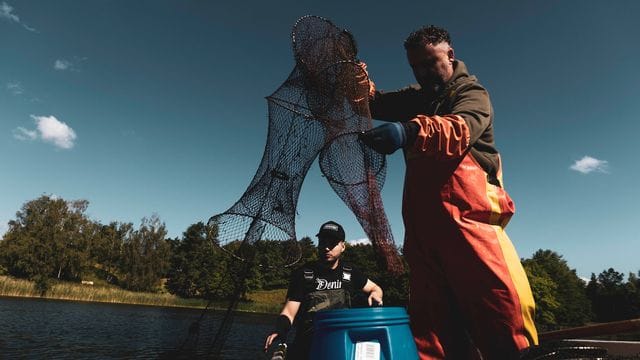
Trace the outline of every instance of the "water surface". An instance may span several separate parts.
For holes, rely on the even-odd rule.
[[[43,299],[0,297],[0,359],[125,359],[136,358],[141,359],[166,357],[174,352],[187,338],[189,325],[201,315],[201,310],[191,309],[51,300]],[[273,327],[275,316],[260,314],[237,313],[223,350],[221,354],[223,359],[263,359],[268,358],[261,351],[265,336]],[[201,336],[201,345],[204,337],[204,332]],[[222,316],[220,312],[216,314],[218,318]]]

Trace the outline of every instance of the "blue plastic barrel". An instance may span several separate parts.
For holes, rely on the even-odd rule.
[[[314,319],[314,335],[309,359],[316,360],[339,359],[352,360],[407,360],[418,359],[418,354],[409,325],[409,319],[404,307],[373,307],[369,308],[344,309],[323,311],[317,313]]]

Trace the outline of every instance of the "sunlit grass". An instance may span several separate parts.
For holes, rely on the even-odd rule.
[[[111,285],[84,285],[76,283],[52,280],[51,288],[46,292],[42,298],[82,301],[135,304],[159,306],[172,306],[205,307],[206,301],[199,299],[185,299],[169,294],[165,294],[128,291]],[[0,295],[7,296],[32,297],[40,297],[40,293],[36,289],[33,282],[26,280],[13,278],[6,276],[0,276]]]
[[[277,289],[275,290],[268,290],[252,292],[247,295],[247,297],[250,302],[246,303],[242,303],[239,305],[249,305],[256,309],[251,311],[270,313],[279,313],[283,307],[286,295],[287,289]]]
[[[133,304],[154,306],[187,307],[204,308],[208,301],[201,299],[187,299],[166,293],[153,293],[128,291],[102,282],[95,282],[95,285],[86,285],[70,282],[51,280],[51,287],[41,298],[80,301]],[[247,297],[249,301],[238,303],[238,310],[242,311],[266,313],[278,313],[281,309],[286,293],[285,289],[261,291],[249,293]],[[0,296],[29,297],[41,297],[35,286],[34,282],[22,279],[18,279],[8,276],[0,276]],[[225,301],[215,301],[211,307],[215,309],[226,309],[229,303]]]

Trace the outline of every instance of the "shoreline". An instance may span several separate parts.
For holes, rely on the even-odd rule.
[[[40,296],[35,289],[34,282],[5,275],[0,275],[0,297],[37,299],[110,304],[117,304],[141,306],[166,307],[203,310],[209,301],[202,299],[188,299],[165,293],[136,292],[122,289],[112,285],[84,285],[76,283],[55,280],[44,296]],[[282,298],[282,289],[254,292],[247,295],[250,301],[239,303],[236,311],[249,313],[270,314],[277,314],[282,303],[273,302],[273,298]],[[227,309],[228,301],[214,301],[209,308],[216,311]]]
[[[15,299],[45,300],[48,301],[57,301],[81,303],[94,304],[123,305],[162,308],[174,308],[196,310],[203,310],[205,306],[170,305],[159,305],[139,303],[114,302],[102,301],[97,301],[74,299],[60,298],[54,297],[26,296],[6,295],[0,293],[0,299],[4,298]],[[243,309],[236,309],[235,311],[240,313],[264,315],[276,315],[278,313]],[[226,311],[228,308],[220,307],[210,307],[210,310],[217,311]]]

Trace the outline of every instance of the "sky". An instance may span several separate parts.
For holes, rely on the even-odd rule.
[[[402,45],[409,32],[432,23],[450,30],[456,55],[490,92],[495,112],[495,138],[502,157],[505,186],[516,205],[516,213],[506,229],[521,257],[527,258],[540,248],[557,251],[582,278],[612,267],[625,274],[640,271],[640,190],[640,163],[632,152],[640,130],[638,48],[640,1],[459,1],[455,3],[426,1],[364,2],[317,1],[243,2],[171,1],[32,1],[0,0],[0,234],[24,203],[43,195],[89,200],[88,216],[103,223],[114,221],[139,223],[142,218],[157,214],[166,225],[170,237],[178,237],[190,225],[225,211],[241,197],[257,169],[265,146],[268,122],[266,97],[277,89],[294,66],[290,33],[297,18],[309,14],[325,17],[352,32],[358,42],[359,58],[367,63],[370,75],[379,89],[396,89],[414,82]],[[313,236],[322,222],[331,219],[343,224],[350,242],[367,238],[355,217],[333,192],[315,163],[302,186],[295,225],[298,237]],[[396,244],[402,244],[404,234],[401,213],[404,162],[399,152],[388,157],[387,179],[382,194]]]

